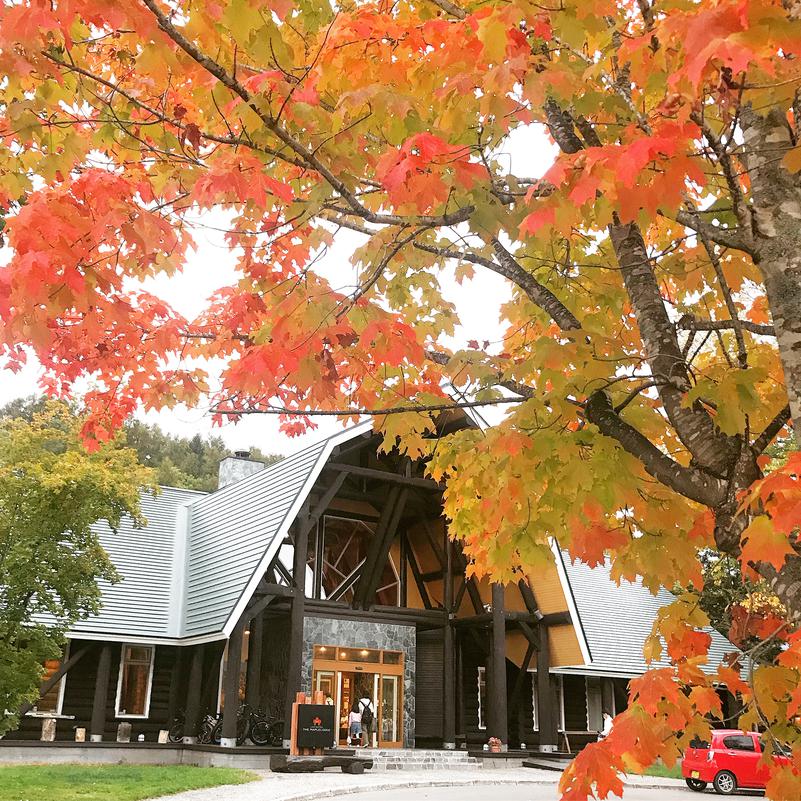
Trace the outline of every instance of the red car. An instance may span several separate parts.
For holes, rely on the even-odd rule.
[[[764,789],[769,776],[769,764],[762,761],[762,743],[758,733],[735,730],[713,730],[711,743],[695,740],[687,750],[682,761],[682,774],[688,786],[694,791],[701,792],[711,783],[718,794],[728,795],[734,793],[738,788],[749,789]],[[773,753],[772,758],[775,764],[788,764],[790,760],[786,755]]]

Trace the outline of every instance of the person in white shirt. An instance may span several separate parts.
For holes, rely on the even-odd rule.
[[[605,740],[611,732],[613,727],[613,717],[607,712],[603,712],[603,725],[602,729],[599,733],[598,738],[599,742]]]
[[[372,700],[366,695],[359,700],[357,707],[361,717],[362,747],[370,747],[372,744],[372,734],[375,722],[375,711]]]

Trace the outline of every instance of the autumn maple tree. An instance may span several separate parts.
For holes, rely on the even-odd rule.
[[[796,748],[793,765],[775,772],[768,793],[777,800],[801,795],[801,635],[795,629],[801,615],[801,455],[766,474],[766,448],[801,427],[801,7],[797,0],[466,0],[331,3],[320,0],[130,0],[5,0],[0,9],[0,200],[10,260],[0,272],[0,347],[7,367],[38,357],[46,391],[63,396],[88,383],[86,440],[100,443],[136,409],[211,399],[217,414],[279,413],[288,433],[305,430],[318,414],[375,414],[388,442],[428,458],[431,475],[446,480],[446,513],[476,568],[504,579],[549,557],[549,536],[592,565],[609,555],[615,576],[642,576],[647,585],[688,588],[660,618],[646,649],[651,658],[665,650],[672,662],[632,682],[632,704],[606,741],[586,749],[562,779],[566,799],[619,790],[619,772],[663,758],[669,764],[720,709],[713,683],[723,681],[744,700],[743,727],[757,723]],[[702,671],[709,640],[698,598],[702,583],[701,552],[732,557],[778,601],[769,613],[746,615],[739,627],[780,656],[723,665],[715,676]],[[193,240],[189,222],[218,207],[229,214],[228,242],[238,257],[238,281],[218,292],[198,319],[186,319],[144,287],[148,278],[181,270]],[[445,299],[448,268],[455,263],[457,281],[488,270],[509,282],[503,342],[447,347],[461,311]],[[503,423],[434,440],[426,436],[438,411],[455,403],[442,388],[446,378],[473,403],[506,403]],[[344,229],[360,240],[351,257],[359,285],[350,292],[319,268],[319,256]],[[518,175],[508,147],[542,147],[544,132],[560,151],[545,176]],[[223,363],[221,385],[211,390],[209,371]]]

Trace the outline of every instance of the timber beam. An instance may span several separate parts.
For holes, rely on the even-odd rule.
[[[39,694],[39,699],[43,698],[67,673],[74,665],[78,663],[89,650],[90,646],[87,645],[77,650],[67,659],[62,661],[57,670],[45,681],[40,685]],[[26,703],[21,708],[19,713],[20,717],[24,716],[36,705],[32,703]]]
[[[551,613],[543,615],[539,621],[540,625],[547,627],[550,626],[554,626],[572,624],[572,619],[570,614],[567,610],[563,612]]]
[[[331,462],[324,467],[324,471],[338,471],[357,476],[400,485],[432,491],[442,491],[442,487],[435,481],[431,479],[408,476],[388,471],[335,462]]]
[[[496,616],[492,611],[464,618],[457,618],[453,620],[453,624],[458,627],[485,626],[492,624]],[[507,624],[512,623],[516,623],[537,624],[541,622],[537,614],[533,614],[526,612],[508,611],[504,611],[500,614]]]

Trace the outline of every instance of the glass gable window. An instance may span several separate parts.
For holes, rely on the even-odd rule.
[[[333,515],[326,515],[310,534],[307,555],[307,568],[309,576],[306,587],[307,595],[320,599],[352,603],[368,553],[375,536],[375,525],[373,521]],[[390,553],[376,583],[375,602],[380,605],[398,606],[400,599],[400,581],[395,561]]]
[[[122,645],[117,694],[116,713],[117,717],[147,717],[149,713],[150,698],[152,679],[154,650],[154,646],[130,645]]]

